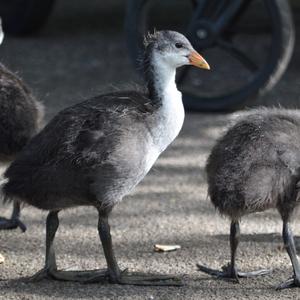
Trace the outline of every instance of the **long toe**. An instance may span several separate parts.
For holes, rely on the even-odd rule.
[[[31,277],[25,279],[26,282],[35,282],[40,281],[44,279],[49,279],[61,281],[69,281],[80,282],[84,283],[95,282],[94,279],[97,278],[99,283],[102,277],[102,281],[106,279],[107,281],[107,273],[106,269],[102,270],[98,269],[95,270],[79,271],[51,270],[44,268]]]
[[[90,277],[90,278],[84,281],[84,283],[88,284],[91,283],[100,283],[107,282],[107,281],[111,283],[118,283],[118,281],[119,279],[114,276],[114,277],[111,276],[109,271],[107,270],[103,270],[103,272]],[[125,274],[129,271],[128,270],[127,268],[122,271],[120,271],[121,274]]]
[[[276,290],[280,290],[290,288],[300,287],[300,281],[293,277],[282,283],[276,287]]]
[[[51,277],[56,280],[63,281],[72,281],[77,282],[88,283],[97,282],[96,280],[97,278],[98,282],[103,281],[108,278],[107,277],[107,270],[105,269],[95,269],[97,270],[77,271],[72,271],[56,270],[58,271],[51,272]]]
[[[238,283],[239,282],[239,278],[247,278],[266,275],[271,273],[273,271],[270,269],[264,269],[248,272],[244,272],[233,270],[229,264],[222,267],[222,271],[214,269],[209,268],[203,265],[197,264],[198,270],[207,274],[220,278],[233,280]]]
[[[130,285],[151,286],[181,286],[183,285],[181,279],[175,276],[171,275],[159,275],[155,274],[133,273],[122,273],[120,278],[114,283],[125,285]]]
[[[27,231],[26,230],[26,227],[20,220],[16,218],[12,219],[7,219],[3,217],[0,217],[0,230],[10,230],[15,229],[19,227],[22,231],[23,232]]]
[[[225,273],[226,272],[210,268],[203,265],[197,264],[198,270],[207,274],[208,274],[212,276],[223,277]]]
[[[238,275],[237,272],[232,272],[230,266],[228,265],[222,267],[222,270],[223,271],[210,268],[209,268],[203,265],[197,264],[198,270],[205,273],[215,277],[233,281],[233,282],[238,283],[239,283]]]
[[[261,270],[257,270],[248,272],[243,272],[239,271],[237,272],[237,276],[240,278],[248,278],[252,277],[268,275],[269,274],[272,272],[272,269],[259,269]]]

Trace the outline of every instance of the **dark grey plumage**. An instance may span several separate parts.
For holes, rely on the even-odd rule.
[[[243,215],[272,208],[278,208],[282,214],[289,214],[297,203],[297,198],[295,192],[296,184],[300,178],[299,170],[300,164],[300,112],[296,111],[280,109],[262,109],[255,110],[243,117],[234,125],[228,131],[218,142],[213,149],[208,159],[206,168],[208,180],[208,191],[212,202],[221,214],[227,215],[233,220],[239,220]]]
[[[41,126],[43,118],[43,108],[41,103],[37,102],[28,88],[22,81],[21,79],[11,72],[0,63],[0,161],[10,160],[27,144],[30,138],[36,134]]]
[[[232,258],[230,269],[221,274],[231,277],[238,277],[239,275],[234,266],[235,252],[237,246],[239,230],[238,225],[241,217],[250,213],[262,211],[271,208],[277,208],[283,220],[283,238],[294,267],[295,278],[287,284],[283,284],[280,288],[288,287],[292,285],[300,286],[298,264],[295,257],[295,249],[292,235],[289,224],[293,211],[299,203],[300,157],[300,111],[292,110],[263,108],[251,111],[237,121],[217,143],[212,150],[207,162],[206,168],[208,179],[208,191],[211,201],[220,213],[227,216],[231,219],[231,242]],[[212,274],[208,269],[202,268],[202,270]]]
[[[146,46],[144,65],[148,91],[144,94],[133,91],[112,93],[96,97],[66,109],[61,112],[37,135],[31,141],[18,156],[5,173],[8,182],[2,188],[7,199],[16,199],[50,212],[47,219],[46,250],[46,261],[45,268],[35,276],[35,279],[47,276],[65,280],[91,280],[108,278],[111,283],[148,285],[167,284],[178,285],[178,281],[166,283],[159,281],[170,277],[128,276],[120,270],[114,256],[108,221],[108,217],[113,207],[139,183],[148,172],[159,155],[170,144],[180,131],[184,117],[184,111],[180,93],[175,85],[175,72],[177,67],[188,64],[193,64],[206,69],[210,67],[201,56],[197,54],[186,38],[177,32],[161,31],[149,37]],[[53,245],[54,236],[58,226],[58,212],[63,209],[81,205],[90,205],[97,208],[99,215],[98,229],[108,267],[106,272],[100,271],[82,274],[70,273],[57,270]]]
[[[0,164],[6,166],[10,163],[29,141],[38,131],[41,127],[43,118],[43,107],[41,103],[37,102],[25,84],[14,74],[1,64],[0,65]],[[0,229],[13,229],[19,226],[23,231],[27,228],[19,220],[20,207],[18,202],[15,202],[11,219],[0,218]]]
[[[57,210],[80,205],[91,205],[109,210],[127,193],[125,184],[132,187],[144,176],[143,167],[149,135],[147,120],[157,108],[151,104],[149,98],[133,91],[129,92],[122,91],[100,96],[75,105],[62,111],[51,121],[47,124],[42,132],[34,137],[8,169],[5,175],[9,180],[3,189],[7,197],[12,198],[16,195],[29,204],[45,210]],[[142,132],[146,133],[143,140],[141,136]],[[133,180],[126,184],[124,181]],[[133,150],[132,145],[137,148]],[[96,196],[100,193],[101,197]]]

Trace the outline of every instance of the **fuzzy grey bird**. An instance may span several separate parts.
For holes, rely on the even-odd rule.
[[[291,218],[295,208],[299,204],[300,198],[299,190],[300,184],[300,111],[295,110],[275,109],[262,108],[252,111],[239,119],[215,145],[208,159],[206,168],[208,179],[208,193],[213,204],[221,214],[229,217],[231,221],[230,237],[231,255],[231,263],[220,271],[211,269],[198,264],[200,270],[212,275],[236,279],[244,277],[267,274],[269,270],[263,270],[246,273],[237,271],[235,261],[239,238],[239,221],[245,215],[273,208],[277,209],[283,221],[283,228],[282,235],[285,247],[292,263],[294,274],[292,278],[278,286],[278,289],[300,286],[300,269],[295,247],[293,235],[290,226]]]
[[[44,112],[42,104],[35,99],[28,88],[19,77],[18,77],[1,64],[0,65],[0,163],[1,173],[2,173],[33,136],[38,132],[42,125]],[[24,231],[26,230],[25,225],[19,220],[20,212],[20,205],[18,201],[14,201],[14,208],[10,219],[0,217],[0,229],[13,229],[19,227]],[[0,20],[0,44],[2,43],[4,36]],[[3,180],[0,179],[0,184]]]
[[[171,31],[161,31],[148,36],[145,45],[145,57],[143,65],[148,88],[145,94],[134,91],[121,91],[103,95],[90,99],[61,111],[38,135],[34,137],[8,169],[5,175],[8,181],[3,189],[7,199],[15,199],[45,210],[49,210],[46,225],[46,260],[44,269],[36,275],[35,279],[47,277],[64,280],[94,281],[106,279],[111,283],[126,284],[177,284],[160,281],[169,277],[130,275],[119,269],[113,250],[108,218],[114,206],[122,200],[146,175],[158,157],[177,136],[182,126],[184,118],[184,110],[180,92],[176,89],[175,79],[176,67],[192,64],[208,70],[208,64],[193,48],[187,39],[181,34]],[[58,211],[76,206],[94,206],[99,212],[98,230],[107,263],[107,271],[82,272],[57,271],[53,242],[59,224]]]

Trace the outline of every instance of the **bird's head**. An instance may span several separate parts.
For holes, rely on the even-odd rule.
[[[152,54],[152,58],[158,60],[160,64],[164,64],[168,67],[176,69],[181,66],[188,65],[193,65],[197,67],[209,70],[210,67],[203,57],[196,51],[188,40],[185,36],[177,32],[173,31],[157,31],[152,34],[148,34],[145,38],[144,43],[146,51],[146,55]]]

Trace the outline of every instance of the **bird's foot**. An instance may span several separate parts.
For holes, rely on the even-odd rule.
[[[106,270],[100,270],[100,269],[84,271],[69,271],[53,269],[54,270],[52,270],[44,268],[41,270],[31,277],[30,277],[25,281],[34,282],[39,281],[45,279],[51,279],[60,281],[64,281],[85,282],[91,280],[97,276],[100,277],[101,275],[104,279],[107,274]]]
[[[112,284],[130,285],[151,286],[182,286],[181,280],[171,275],[160,275],[137,273],[128,273],[126,268],[122,273],[121,271],[119,276],[111,276],[109,270],[101,270],[77,271],[51,270],[44,268],[31,277],[26,279],[27,282],[34,282],[39,281],[45,279],[52,279],[62,281],[73,281],[85,283],[103,283],[108,282]]]
[[[300,280],[295,277],[293,277],[291,278],[277,286],[276,289],[276,290],[280,290],[290,288],[300,287]]]
[[[217,270],[209,268],[205,266],[198,264],[197,265],[198,269],[203,272],[216,277],[225,279],[229,279],[239,283],[239,278],[248,278],[258,276],[266,275],[272,272],[272,270],[268,269],[263,269],[255,271],[248,272],[244,272],[238,271],[234,268],[232,268],[230,264],[228,264],[222,267],[222,271]]]
[[[13,218],[9,219],[2,217],[0,217],[0,230],[8,230],[15,229],[19,227],[22,231],[23,232],[27,231],[26,230],[26,226],[17,218]]]
[[[129,285],[152,286],[182,286],[181,280],[178,278],[171,275],[165,275],[147,274],[135,272],[130,274],[126,268],[125,270],[120,272],[118,277],[111,274],[107,270],[105,277],[101,276],[95,277],[85,282],[88,283],[94,283],[103,282],[103,280],[107,281],[112,284]]]
[[[27,282],[36,282],[40,281],[44,279],[50,279],[51,277],[51,271],[49,269],[45,268],[43,268],[32,276],[29,277],[24,280]]]

